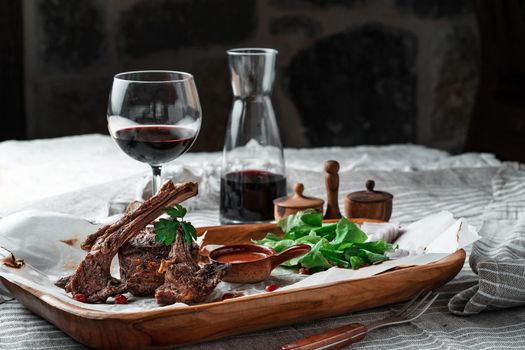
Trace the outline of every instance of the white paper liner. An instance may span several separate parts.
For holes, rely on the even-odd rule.
[[[95,231],[99,226],[84,219],[63,214],[41,211],[23,211],[0,220],[0,248],[0,258],[6,258],[11,251],[19,259],[23,259],[27,265],[17,270],[0,264],[0,275],[10,281],[19,283],[35,289],[64,301],[84,308],[109,312],[136,312],[160,307],[151,297],[139,298],[127,294],[130,303],[123,305],[114,304],[110,298],[107,304],[88,304],[77,302],[62,289],[53,285],[59,277],[73,273],[75,267],[84,257],[86,253],[80,249],[80,244],[87,235]],[[473,227],[469,226],[465,219],[455,220],[450,212],[441,212],[424,218],[406,227],[404,232],[395,242],[400,248],[410,251],[412,255],[355,270],[334,267],[326,271],[310,275],[302,275],[283,268],[276,268],[267,281],[246,285],[221,282],[207,300],[209,302],[219,300],[226,292],[241,293],[246,296],[265,292],[265,286],[273,282],[282,288],[278,290],[287,290],[369,277],[399,266],[407,266],[422,265],[437,261],[480,238]],[[118,264],[115,258],[111,273],[118,278]],[[173,308],[184,307],[188,305],[177,303],[163,308]],[[376,232],[382,232],[375,225]],[[424,253],[414,255],[415,251]],[[392,230],[382,230],[387,233]]]

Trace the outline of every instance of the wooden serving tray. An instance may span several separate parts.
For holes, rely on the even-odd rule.
[[[152,348],[200,342],[243,333],[327,317],[404,301],[409,299],[420,291],[438,288],[453,278],[462,268],[465,258],[465,251],[459,250],[443,259],[427,265],[410,267],[386,272],[372,277],[292,290],[277,291],[234,299],[173,309],[161,308],[139,312],[116,314],[77,307],[42,292],[21,284],[11,282],[1,277],[2,282],[24,306],[55,325],[77,341],[96,349],[129,349]],[[244,243],[252,238],[261,239],[267,231],[280,232],[275,224],[220,226],[199,228],[199,234],[207,232],[202,246]]]

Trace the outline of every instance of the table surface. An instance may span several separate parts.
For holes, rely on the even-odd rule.
[[[393,221],[407,223],[439,210],[449,210],[457,216],[466,217],[473,226],[479,227],[484,209],[492,199],[492,181],[503,165],[490,154],[467,154],[452,156],[444,152],[413,145],[286,150],[288,187],[297,181],[304,183],[307,194],[324,197],[323,161],[333,159],[340,161],[340,203],[342,208],[342,194],[364,188],[365,181],[370,178],[376,180],[376,188],[394,193]],[[106,135],[85,135],[65,138],[19,142],[13,141],[0,143],[0,217],[20,210],[32,208],[64,212],[102,221],[123,208],[121,204],[139,196],[147,189],[148,167],[132,160],[120,152]],[[467,264],[459,275],[440,290],[440,296],[427,313],[413,323],[374,331],[353,348],[372,349],[504,349],[525,347],[525,308],[519,308],[464,317],[454,316],[448,312],[447,303],[452,296],[476,283],[477,279]],[[0,349],[63,349],[84,348],[52,325],[28,311],[16,300],[0,303]],[[368,322],[385,316],[396,305],[285,327],[281,327],[185,347],[189,349],[279,349],[282,344],[334,327],[354,322]],[[189,200],[190,218],[196,226],[218,224],[218,205],[220,153],[189,153],[165,167],[166,176],[178,180],[198,180],[200,184],[200,198]]]

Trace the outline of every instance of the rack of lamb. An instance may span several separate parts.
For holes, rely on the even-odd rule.
[[[157,266],[170,266],[176,253],[176,244],[171,247],[161,245],[155,241],[155,234],[152,228],[146,226],[163,214],[165,208],[179,203],[197,194],[197,184],[190,182],[177,184],[167,181],[157,195],[131,209],[117,222],[103,227],[94,233],[88,236],[82,246],[88,253],[73,275],[60,279],[56,284],[74,295],[80,294],[84,296],[86,301],[90,303],[105,302],[107,298],[128,291],[136,295],[152,295],[160,284],[166,290],[164,271],[171,269],[158,270]],[[208,295],[219,282],[226,270],[227,266],[206,265],[200,268],[191,256],[189,246],[184,246],[192,260],[186,262],[193,276],[184,276],[184,284],[193,277],[203,276],[200,270],[206,271],[210,282],[201,284],[202,289],[197,292],[194,299],[178,297],[170,299],[170,303],[177,302],[197,302],[202,300],[204,294]],[[117,253],[120,255],[122,281],[111,276],[110,270],[111,262]],[[149,251],[140,251],[141,246],[150,246]],[[174,287],[183,288],[177,283],[170,283]],[[167,274],[169,281],[174,281],[171,275]],[[209,274],[210,270],[217,273]]]

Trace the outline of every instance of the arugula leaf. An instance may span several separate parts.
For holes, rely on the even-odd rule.
[[[356,243],[355,245],[360,248],[379,254],[383,254],[387,251],[393,250],[394,249],[394,245],[387,242],[383,240],[379,240],[377,241],[360,243]]]
[[[277,224],[282,230],[285,233],[289,232],[291,229],[302,224],[302,221],[300,221],[299,212],[298,214],[292,215],[280,220]]]
[[[309,234],[300,238],[295,241],[296,244],[308,244],[312,246],[314,245],[321,240],[321,237],[317,236],[315,232],[313,231],[312,230]]]
[[[368,263],[372,264],[376,264],[389,259],[385,255],[374,253],[370,251],[362,249],[360,249],[359,256],[365,259]]]
[[[326,238],[329,240],[333,239],[335,236],[336,229],[337,227],[337,223],[333,223],[331,224],[323,225],[323,226],[313,229],[314,232],[318,235]]]
[[[352,269],[357,269],[365,265],[366,265],[366,261],[362,258],[358,256],[351,256],[349,260],[351,265]]]
[[[300,259],[303,257],[297,257],[284,262],[279,265],[285,267],[289,268],[293,267],[294,268],[301,267],[299,266],[300,262]]]
[[[293,228],[289,231],[285,233],[284,238],[285,239],[291,239],[295,240],[307,235],[315,229],[316,228],[308,225],[303,225],[305,226],[298,226]]]
[[[252,238],[252,242],[259,245],[263,245],[268,247],[273,248],[273,246],[281,240],[281,238],[273,233],[267,233],[267,234],[263,239],[259,240],[253,240]]]
[[[319,212],[314,210],[313,212],[304,212],[302,216],[301,217],[301,221],[305,224],[314,227],[318,227],[322,226],[322,222],[323,214]]]
[[[313,230],[310,234],[302,237],[297,240],[288,240],[284,239],[280,242],[284,242],[283,250],[293,245],[298,244],[307,244],[312,247],[321,240],[321,237],[318,237]],[[290,267],[297,266],[301,259],[305,256],[301,256],[296,258],[289,260],[281,264],[282,266],[286,267]],[[277,252],[281,251],[277,249],[283,249],[279,246],[279,241],[272,246],[273,250],[274,248]],[[268,246],[267,244],[264,245]]]
[[[292,240],[282,240],[278,242],[277,242],[273,245],[273,249],[277,252],[281,252],[286,249],[294,245],[296,243]]]
[[[327,259],[326,259],[321,251],[321,248],[326,245],[328,245],[328,241],[326,239],[322,239],[316,243],[308,253],[300,258],[298,262],[304,267],[309,268],[319,267],[328,268],[332,266]]]
[[[322,213],[319,212],[313,209],[309,209],[299,212],[295,215],[291,215],[286,218],[279,221],[278,226],[282,229],[285,234],[284,239],[289,239],[296,240],[307,235],[312,231],[320,232],[321,237],[334,231],[335,231],[335,223],[332,228],[331,225],[323,226],[322,221]]]
[[[336,256],[331,256],[328,254],[324,253],[328,260],[335,265],[339,266],[340,267],[348,268],[350,266],[349,262],[343,259],[341,259]]]
[[[322,218],[323,214],[319,212],[314,209],[306,209],[308,210],[298,212],[297,214],[288,216],[287,218],[283,219],[278,222],[278,226],[286,233],[290,232],[293,228],[304,226],[308,226],[313,228],[322,226]]]
[[[268,233],[265,238],[265,239],[275,241],[280,241],[281,239],[280,237],[273,233]]]
[[[345,258],[350,261],[351,261],[352,256],[357,256],[363,259],[366,263],[371,264],[375,264],[385,261],[389,258],[382,254],[378,254],[358,247],[358,243],[350,247],[345,250]]]
[[[345,243],[361,243],[366,241],[367,235],[355,224],[351,222],[345,218],[342,218],[337,224],[336,230],[336,234],[335,238],[330,242],[335,245]]]
[[[352,245],[353,246],[343,248],[339,247],[339,249],[344,249],[345,258],[349,261],[351,256],[355,256],[359,255],[359,253],[360,249]]]
[[[344,260],[345,256],[344,251],[340,251],[335,249],[333,245],[328,244],[324,246],[320,249],[320,250],[327,259],[334,265],[345,267],[348,267],[349,265],[348,261]]]

